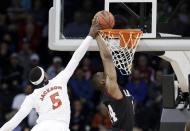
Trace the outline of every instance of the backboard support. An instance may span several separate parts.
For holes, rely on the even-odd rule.
[[[178,81],[178,85],[182,90],[184,92],[189,92],[189,82],[188,77],[190,73],[190,51],[165,51],[165,54],[161,56],[158,56],[161,58],[169,62],[170,62],[171,65],[176,75]]]

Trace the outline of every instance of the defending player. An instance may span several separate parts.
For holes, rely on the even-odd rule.
[[[70,103],[67,90],[67,83],[76,68],[86,52],[89,46],[91,41],[96,35],[99,28],[99,25],[93,19],[91,28],[89,34],[85,39],[80,46],[75,52],[72,57],[70,61],[64,70],[59,73],[56,77],[50,80],[48,80],[48,78],[44,70],[40,67],[36,67],[32,69],[29,75],[29,78],[32,84],[33,84],[37,87],[32,94],[27,96],[19,110],[12,119],[5,124],[0,130],[1,131],[11,131],[29,114],[33,107],[38,112],[39,116],[38,120],[37,121],[38,124],[31,130],[34,131],[69,131],[70,115]]]
[[[96,87],[103,93],[102,100],[109,112],[109,113],[113,128],[113,131],[132,131],[133,129],[134,119],[133,106],[132,102],[132,98],[127,90],[121,90],[117,82],[117,77],[115,67],[112,61],[112,57],[106,46],[106,45],[103,39],[98,35],[96,38],[100,52],[100,54],[103,64],[104,69],[104,73],[102,72],[97,72],[93,77],[93,81]]]

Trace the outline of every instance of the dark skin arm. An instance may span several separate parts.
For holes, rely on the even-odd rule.
[[[112,57],[107,47],[105,42],[101,37],[100,35],[97,35],[96,40],[100,51],[100,55],[103,63],[104,71],[104,72],[106,76],[106,80],[105,85],[106,83],[106,88],[109,94],[113,97],[117,99],[121,99],[123,96],[119,88],[119,86],[117,82],[117,77],[115,68],[114,64],[112,60]]]

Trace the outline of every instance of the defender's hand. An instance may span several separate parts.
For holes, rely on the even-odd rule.
[[[94,38],[95,38],[97,34],[100,29],[100,27],[98,23],[97,17],[94,17],[92,21],[92,23],[89,34],[91,36]]]

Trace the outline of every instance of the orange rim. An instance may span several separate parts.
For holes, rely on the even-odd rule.
[[[133,47],[137,44],[137,39],[141,38],[141,37],[143,33],[144,32],[138,29],[103,29],[105,30],[100,30],[99,33],[104,36],[106,37],[110,37],[115,38],[120,40],[120,45],[121,47],[125,47],[126,45],[126,43],[128,48]]]

